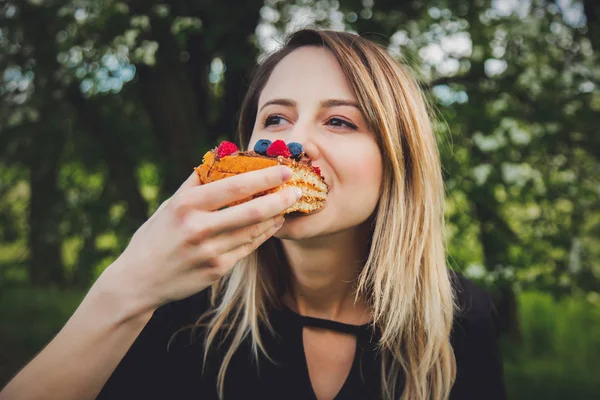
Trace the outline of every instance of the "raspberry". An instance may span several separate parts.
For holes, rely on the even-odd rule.
[[[320,176],[322,176],[321,173],[321,172],[320,168],[316,166],[312,166],[313,170]]]
[[[271,157],[281,156],[286,157],[291,157],[291,153],[288,148],[284,141],[280,140],[275,140],[267,150],[267,155]]]
[[[227,141],[223,141],[218,147],[217,152],[218,157],[221,158],[228,156],[238,151],[238,147],[233,143]]]

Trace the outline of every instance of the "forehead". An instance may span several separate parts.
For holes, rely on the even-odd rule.
[[[328,50],[322,47],[312,46],[305,46],[291,52],[277,64],[267,82],[259,98],[259,107],[265,102],[271,99],[278,98],[292,99],[298,102],[314,100],[333,99],[356,100],[351,88],[335,56]]]

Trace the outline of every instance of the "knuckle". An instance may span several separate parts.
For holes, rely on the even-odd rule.
[[[196,237],[198,232],[192,217],[188,215],[188,216],[181,219],[179,220],[181,221],[180,228],[186,240],[189,241],[195,240]]]
[[[272,229],[270,229],[270,230],[261,234],[253,243],[254,247],[253,250],[257,248],[263,243],[269,239],[273,234],[274,230]]]
[[[211,230],[210,226],[205,223],[200,216],[194,213],[188,213],[180,220],[180,227],[187,241],[191,243],[196,243],[200,241],[205,240],[209,235]]]
[[[261,221],[266,218],[265,217],[266,214],[264,210],[256,206],[254,206],[249,208],[248,213],[249,217],[254,221]]]
[[[203,241],[209,239],[212,235],[214,229],[212,225],[207,223],[205,223],[200,226],[196,228],[196,232],[195,236],[198,241]]]
[[[221,257],[216,258],[208,265],[209,267],[207,273],[210,280],[215,281],[220,279],[226,275],[229,271],[231,266],[233,265],[228,258],[224,256],[219,256]]]
[[[240,182],[233,182],[228,185],[226,190],[228,191],[229,195],[230,195],[235,198],[241,198],[245,196],[247,192],[247,188],[245,184]]]
[[[212,257],[212,258],[205,259],[202,263],[202,265],[208,269],[208,274],[212,274],[216,272],[214,270],[218,269],[219,265],[219,260],[216,258]]]
[[[220,255],[218,250],[216,246],[214,244],[210,243],[205,243],[202,247],[202,254],[203,254],[202,258],[204,258],[207,262],[209,264],[212,266],[213,263],[217,262]]]
[[[178,196],[167,201],[166,206],[174,216],[177,220],[182,222],[187,219],[187,214],[189,209],[189,205],[187,200],[185,196]]]
[[[251,226],[248,230],[248,231],[250,238],[249,242],[251,242],[261,236],[264,230],[262,226],[258,224]]]
[[[220,279],[223,275],[221,264],[216,261],[213,261],[215,262],[205,264],[208,268],[206,272],[207,276],[207,278],[211,281],[215,281]]]
[[[255,250],[265,241],[270,237],[269,232],[270,230],[266,232],[263,232],[254,238],[254,240],[246,245],[247,247],[248,253],[249,253]]]
[[[252,241],[242,246],[244,255],[245,256],[255,251],[266,238],[266,234],[261,234],[256,238]]]

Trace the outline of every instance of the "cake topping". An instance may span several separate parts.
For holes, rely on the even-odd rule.
[[[271,146],[272,142],[270,140],[266,139],[261,139],[255,144],[254,149],[254,151],[259,154],[263,156],[267,154],[267,149]]]
[[[321,171],[319,167],[313,165],[312,167],[316,173],[320,176],[322,176]]]
[[[294,142],[289,142],[287,146],[290,151],[293,158],[297,161],[299,161],[302,157],[304,153],[304,149],[302,145],[300,143]]]
[[[221,158],[231,155],[239,151],[238,147],[233,143],[227,141],[223,141],[218,147],[217,151],[217,155],[220,159]]]
[[[276,140],[269,146],[266,152],[267,155],[271,157],[275,157],[279,156],[286,157],[291,157],[292,155],[290,151],[284,141],[280,140]]]

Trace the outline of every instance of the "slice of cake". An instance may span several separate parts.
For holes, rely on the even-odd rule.
[[[287,144],[279,139],[272,143],[268,140],[262,139],[255,144],[254,151],[239,151],[236,145],[230,142],[223,142],[216,148],[208,152],[204,156],[202,164],[195,169],[200,179],[201,185],[245,172],[266,168],[280,164],[288,166],[292,169],[293,175],[291,179],[281,186],[230,204],[231,206],[245,202],[257,197],[280,190],[285,187],[292,186],[300,188],[303,193],[302,197],[283,213],[298,212],[308,214],[319,210],[324,206],[329,188],[317,167],[313,166],[310,160],[303,160],[304,151],[300,143],[291,143]]]

